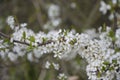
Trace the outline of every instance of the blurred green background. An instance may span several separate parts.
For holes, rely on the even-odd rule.
[[[100,4],[100,0],[90,0],[92,1],[86,0],[59,0],[61,1],[55,0],[0,0],[0,23],[2,24],[6,24],[5,21],[8,16],[13,15],[11,16],[16,16],[19,22],[21,23],[25,22],[28,23],[29,27],[30,28],[34,30],[34,31],[38,31],[43,30],[43,26],[47,21],[50,18],[48,18],[46,6],[49,4],[55,4],[59,6],[60,8],[60,18],[62,19],[62,23],[60,24],[59,28],[69,29],[73,28],[79,32],[85,29],[93,28],[97,28],[98,27],[102,24],[105,23],[110,25],[110,21],[108,20],[107,15],[105,16],[101,14],[99,10]],[[75,8],[72,8],[71,6],[73,2],[75,4]]]

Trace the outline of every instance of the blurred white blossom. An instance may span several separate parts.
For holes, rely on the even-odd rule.
[[[32,53],[28,53],[27,55],[27,59],[32,62],[33,60],[34,62],[33,54]]]
[[[45,68],[48,69],[50,68],[50,64],[51,65],[49,61],[47,61],[45,65]]]
[[[105,15],[107,12],[107,11],[111,9],[111,7],[108,3],[107,5],[104,1],[101,1],[100,4],[100,10],[99,8],[100,12],[101,12]]]
[[[112,0],[113,5],[114,4],[117,4],[117,0]]]
[[[8,16],[7,20],[6,21],[10,27],[11,29],[15,29],[14,28],[15,21],[13,16]]]
[[[8,58],[12,61],[16,61],[18,56],[16,56],[18,55],[12,52],[9,52],[8,54]]]
[[[70,4],[71,8],[74,8],[72,9],[76,8],[76,3],[74,2],[73,2]]]
[[[59,64],[53,63],[52,64],[56,70],[59,70]]]
[[[52,4],[51,4],[48,9],[48,15],[50,19],[53,19],[59,16],[60,14],[60,9],[58,5]]]
[[[43,25],[43,28],[49,30],[53,30],[58,27],[61,22],[60,13],[60,7],[58,5],[52,4],[50,6],[49,4],[48,13],[49,21],[45,22],[47,23]]]
[[[67,79],[67,77],[64,73],[60,73],[58,77],[58,79],[63,80]]]
[[[26,27],[27,25],[27,23],[23,23],[19,25],[22,27]]]
[[[111,13],[108,18],[109,20],[113,20],[114,19],[114,15],[115,14]]]

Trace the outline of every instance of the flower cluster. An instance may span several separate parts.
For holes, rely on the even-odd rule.
[[[3,40],[0,40],[0,55],[3,59],[6,57],[12,61],[16,61],[18,57],[22,57],[27,55],[27,59],[30,61],[38,61],[41,56],[45,54],[52,54],[54,58],[59,59],[69,60],[74,58],[77,54],[81,56],[83,58],[88,62],[86,69],[87,74],[90,80],[112,80],[113,78],[120,79],[120,43],[120,29],[117,29],[115,34],[110,27],[106,27],[105,29],[101,28],[99,28],[99,33],[97,33],[97,36],[92,36],[88,33],[84,33],[78,34],[80,33],[74,33],[71,31],[63,30],[55,31],[51,31],[47,33],[41,32],[36,33],[29,29],[28,29],[24,26],[18,26],[13,29],[13,33],[10,38],[10,41],[6,42],[5,42],[4,38]],[[48,70],[50,66],[52,66],[57,70],[60,68],[59,64],[55,63],[50,63],[48,60],[45,65],[45,66]],[[59,79],[63,79],[64,80],[63,77],[67,78],[64,74],[60,74],[60,75]]]
[[[101,4],[100,11],[104,14],[105,14],[108,12],[106,11],[111,9],[111,7],[108,3],[107,5],[104,1],[101,1],[100,4]]]
[[[58,79],[62,80],[66,80],[67,78],[67,77],[64,73],[60,73],[58,77]]]
[[[108,12],[109,17],[108,18],[109,20],[113,20],[114,18],[115,15],[118,19],[120,15],[119,10],[118,11],[117,8],[119,9],[120,7],[120,0],[111,0],[107,1],[101,0],[100,2],[100,6],[99,11],[104,15],[106,15]]]
[[[51,64],[48,60],[45,65],[45,68],[48,69],[52,66],[53,67],[55,68],[53,69],[59,70],[59,64],[58,64],[52,62]]]
[[[52,30],[56,28],[57,26],[58,28],[58,26],[61,22],[61,18],[59,17],[60,15],[60,7],[58,5],[52,4],[50,6],[49,4],[48,13],[49,21],[46,21],[48,22],[44,25],[44,29]]]

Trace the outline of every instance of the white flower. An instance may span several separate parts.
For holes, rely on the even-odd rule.
[[[55,69],[58,70],[59,70],[59,64],[52,63]]]
[[[48,60],[45,65],[45,68],[48,69],[49,69],[51,64]]]
[[[7,22],[11,29],[14,29],[14,25],[15,21],[13,16],[10,16],[8,17],[6,22]]]
[[[51,21],[49,21],[45,24],[44,24],[43,28],[48,30],[52,30],[59,26],[60,22],[61,24],[61,19],[59,18],[55,18],[57,19],[51,19]]]
[[[53,26],[57,27],[61,22],[61,20],[62,19],[59,18],[51,20]]]
[[[61,22],[61,18],[59,18],[60,14],[60,7],[58,5],[53,4],[49,5],[48,12],[49,22],[48,20],[46,24],[44,24],[43,28],[48,30],[52,30],[56,28],[57,26],[58,28],[58,26]]]
[[[50,21],[47,22],[47,23],[43,25],[43,28],[48,30],[52,30],[57,26],[53,26],[52,22]]]
[[[39,49],[34,49],[33,53],[34,51],[34,55],[36,58],[40,58],[43,54],[43,51],[42,53],[41,48],[37,48]]]
[[[18,56],[16,56],[18,55],[11,52],[8,53],[8,58],[12,61],[16,61]]]
[[[62,57],[62,53],[59,53],[54,51],[55,55],[54,53],[54,58],[58,58],[61,59]]]
[[[114,4],[117,4],[117,0],[112,0],[113,5]]]
[[[32,53],[28,53],[27,55],[27,59],[32,62],[33,60],[34,62],[33,55]]]
[[[73,2],[70,4],[71,8],[74,8],[72,9],[76,8],[76,3],[74,2]]]
[[[64,73],[60,73],[58,77],[58,79],[63,80],[67,79],[67,77]]]
[[[17,45],[13,47],[13,51],[17,53],[19,57],[20,56],[24,56],[25,52],[26,51],[22,50],[22,48],[26,49],[25,48],[21,46],[21,48],[19,44],[19,46]]]
[[[104,14],[105,14],[108,12],[106,11],[111,9],[111,6],[107,4],[103,1],[101,1],[100,4],[101,5],[99,10]]]
[[[113,20],[114,18],[114,14],[112,12],[109,16],[109,20]]]
[[[116,30],[116,35],[115,35],[117,39],[115,43],[116,43],[117,47],[119,47],[120,49],[120,28]]]
[[[0,57],[3,59],[5,59],[6,55],[7,54],[3,51],[0,51]]]
[[[89,30],[85,30],[84,32],[89,35],[91,39],[93,39],[99,36],[97,35],[99,34],[97,34],[95,29],[87,29]]]
[[[48,13],[48,15],[50,18],[54,18],[59,16],[60,14],[60,9],[58,5],[52,4],[49,6]]]
[[[120,71],[116,73],[116,80],[120,80]]]
[[[20,24],[21,27],[23,27],[27,26],[27,23],[24,23]]]

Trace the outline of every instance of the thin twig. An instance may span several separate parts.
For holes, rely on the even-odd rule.
[[[117,19],[116,12],[114,12],[114,19],[113,30],[116,31],[117,27]]]
[[[30,46],[30,44],[24,41],[24,42],[16,40],[13,40],[13,43],[17,43],[22,44],[29,46]],[[52,43],[53,42],[55,41],[50,40],[44,43],[38,43],[38,46],[41,46]],[[10,40],[10,37],[7,35],[1,32],[0,31],[0,36],[1,36]],[[34,45],[33,46],[34,48]]]
[[[1,32],[0,31],[0,36],[2,36],[2,37],[10,39],[11,38],[7,35]]]
[[[13,40],[13,42],[23,44],[30,46],[30,44],[29,43],[16,40]]]
[[[29,46],[31,44],[28,43],[16,40],[13,40],[13,42],[17,43],[24,44]],[[10,40],[10,37],[7,35],[1,32],[0,31],[0,36],[1,36]]]
[[[40,46],[52,43],[53,42],[54,44],[54,41],[50,40],[44,43],[38,43],[38,46]]]

